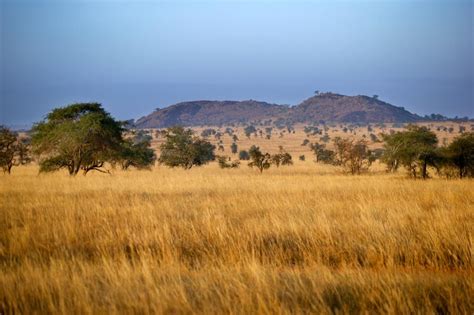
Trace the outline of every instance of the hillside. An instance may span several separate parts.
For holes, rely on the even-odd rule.
[[[141,118],[135,123],[138,128],[158,128],[167,127],[175,125],[194,126],[199,125],[214,125],[236,123],[243,123],[255,120],[277,117],[284,115],[288,110],[287,106],[273,104],[251,100],[245,101],[199,101],[183,102],[161,109],[157,109],[149,115]]]
[[[421,118],[417,115],[409,112],[403,108],[395,106],[372,97],[361,95],[353,96],[349,96],[331,93],[323,93],[307,99],[297,106],[292,108],[291,117],[294,122],[308,122],[321,120],[337,122],[360,122],[364,123],[371,122],[414,122]]]
[[[342,122],[357,122],[361,123],[378,122],[412,122],[421,119],[418,115],[410,113],[403,108],[395,106],[372,97],[364,96],[348,96],[331,93],[322,93],[305,100],[301,104],[291,107],[252,100],[244,101],[197,101],[183,102],[161,109],[157,109],[152,113],[136,121],[136,128],[161,128],[176,125],[192,126],[203,125],[215,125],[235,123],[247,123],[258,120],[275,119],[282,119],[292,122],[308,123],[321,121]]]

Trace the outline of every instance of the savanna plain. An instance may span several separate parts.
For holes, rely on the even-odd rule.
[[[405,314],[474,314],[473,242],[474,222],[474,181],[467,179],[447,179],[436,177],[426,181],[409,179],[403,171],[393,174],[386,173],[381,165],[374,165],[369,173],[358,176],[350,176],[331,166],[314,163],[308,155],[304,162],[295,157],[294,166],[271,168],[261,174],[243,164],[237,169],[219,169],[216,163],[186,170],[156,166],[150,171],[114,171],[112,175],[96,173],[71,177],[62,172],[38,175],[38,167],[33,165],[16,168],[11,176],[0,175],[0,314],[57,313],[70,314],[115,313],[212,314],[362,313]],[[299,139],[294,148],[301,148]]]

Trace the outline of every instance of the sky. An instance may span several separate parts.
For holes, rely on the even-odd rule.
[[[0,0],[0,124],[21,125],[39,121],[53,108],[77,102],[99,101],[117,119],[136,119],[153,111],[181,101],[204,99],[217,100],[240,100],[253,99],[282,104],[296,105],[313,94],[314,90],[327,91],[350,95],[378,95],[381,99],[419,114],[439,113],[450,116],[474,116],[474,47],[473,0],[429,0],[353,1],[319,0],[310,1],[230,0],[147,0],[123,1],[105,0]]]

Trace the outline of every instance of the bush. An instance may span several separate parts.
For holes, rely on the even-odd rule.
[[[239,153],[239,160],[249,160],[250,158],[250,157],[249,153],[245,150],[241,150]]]

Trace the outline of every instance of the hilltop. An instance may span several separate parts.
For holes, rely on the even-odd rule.
[[[402,107],[398,107],[373,97],[363,96],[365,95],[349,96],[332,93],[321,93],[307,99],[295,106],[278,105],[253,100],[241,101],[196,101],[182,102],[162,109],[158,108],[152,113],[137,120],[136,127],[141,128],[161,128],[176,125],[192,126],[205,125],[216,125],[236,123],[249,123],[254,121],[271,119],[276,120],[283,120],[293,123],[308,123],[322,121],[359,123],[382,122],[417,122],[421,117],[406,110]]]

